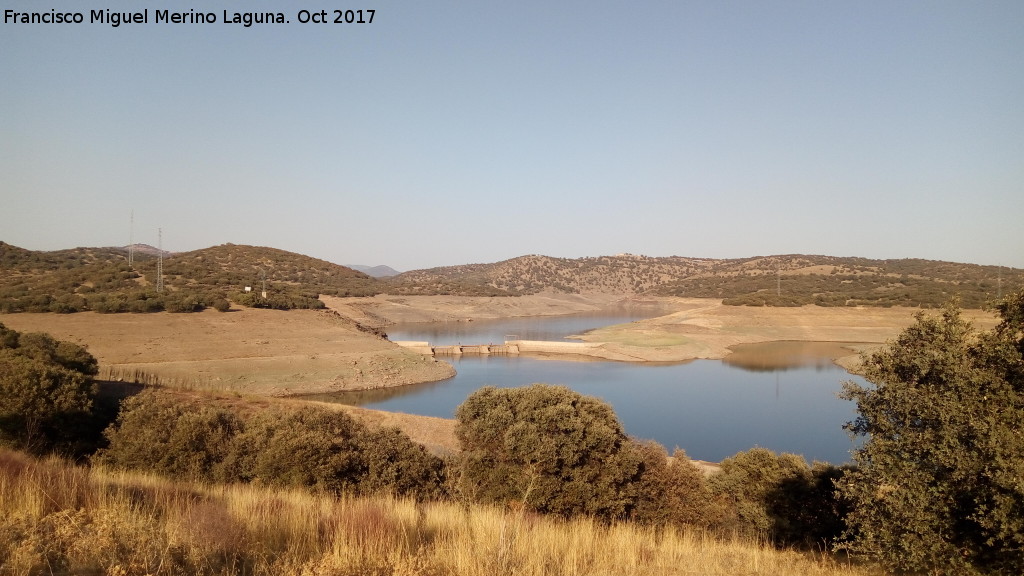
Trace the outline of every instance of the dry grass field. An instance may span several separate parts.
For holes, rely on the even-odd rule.
[[[253,485],[198,485],[164,480],[154,476],[74,467],[57,460],[38,462],[18,453],[0,450],[0,575],[55,574],[162,575],[203,574],[214,576],[234,574],[295,576],[429,575],[490,576],[496,574],[538,575],[705,576],[865,576],[883,573],[828,555],[774,549],[760,542],[741,539],[715,539],[703,533],[673,529],[652,529],[630,524],[606,525],[585,519],[566,521],[532,515],[517,509],[460,505],[456,502],[422,503],[385,497],[363,498],[320,496],[298,491],[273,490]]]

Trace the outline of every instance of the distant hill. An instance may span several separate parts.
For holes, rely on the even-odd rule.
[[[370,266],[349,264],[345,266],[364,273],[372,277],[381,278],[394,276],[400,274],[400,272],[386,265]]]
[[[377,280],[355,270],[318,259],[272,248],[228,244],[189,252],[171,254],[165,252],[163,259],[163,292],[157,293],[157,251],[135,248],[135,267],[128,266],[128,248],[81,248],[48,252],[31,251],[0,242],[0,312],[29,311],[73,312],[83,310],[106,312],[193,311],[209,306],[226,308],[228,300],[247,305],[278,308],[303,308],[324,306],[317,298],[319,294],[343,296],[372,295],[380,292]],[[262,297],[265,284],[268,296]]]
[[[609,256],[568,259],[529,255],[491,264],[472,264],[406,272],[387,280],[386,292],[400,294],[480,294],[503,295],[532,294],[540,292],[636,294],[723,298],[727,304],[789,306],[812,304],[827,306],[867,305],[872,306],[938,306],[958,294],[963,306],[977,308],[998,295],[1024,287],[1024,270],[917,259],[882,260],[808,255],[787,255],[733,259],[711,259],[680,257],[651,257],[628,254]]]
[[[153,256],[159,256],[162,252],[165,258],[174,254],[168,251],[165,251],[147,244],[135,243],[137,244],[130,245],[115,249],[127,254],[132,247],[134,247],[135,256],[142,254]]]

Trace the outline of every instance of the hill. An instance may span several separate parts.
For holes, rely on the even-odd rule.
[[[278,308],[323,308],[317,298],[320,293],[339,296],[372,295],[380,292],[377,281],[363,273],[319,259],[272,248],[229,244],[183,253],[165,253],[161,263],[152,250],[136,249],[134,266],[128,266],[128,248],[79,248],[49,252],[31,251],[0,242],[0,312],[70,312],[89,310],[108,312],[195,311],[210,306],[226,309],[229,300],[251,306]],[[162,291],[157,290],[157,266],[163,268]]]
[[[402,295],[515,296],[541,293],[643,295],[719,298],[732,305],[791,306],[814,304],[825,306],[938,306],[958,295],[964,308],[978,308],[997,296],[1024,287],[1024,269],[916,259],[881,260],[813,255],[784,255],[729,259],[645,256],[628,254],[571,259],[529,255],[489,264],[470,264],[411,271],[380,279],[346,266],[274,248],[227,244],[184,253],[163,253],[163,293],[157,293],[158,250],[137,245],[134,266],[127,265],[127,248],[78,248],[48,252],[31,251],[0,242],[0,312],[35,311],[71,312],[88,309],[102,312],[195,311],[211,305],[225,310],[229,301],[249,306],[277,308],[322,308],[319,295],[341,296]]]
[[[492,264],[472,264],[406,272],[386,281],[385,293],[400,294],[518,295],[544,292],[567,293],[601,293],[721,298],[728,304],[743,305],[797,306],[801,305],[938,306],[958,294],[964,307],[977,308],[993,298],[1024,286],[1024,270],[918,259],[876,260],[862,258],[807,255],[788,255],[731,259],[713,259],[678,257],[651,257],[628,254],[609,256],[568,259],[534,255],[524,256]]]
[[[373,266],[357,265],[348,264],[347,267],[348,267],[366,274],[372,277],[378,278],[395,276],[402,273],[388,266],[384,265]]]

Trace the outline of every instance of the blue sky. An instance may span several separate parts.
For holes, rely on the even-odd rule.
[[[162,227],[164,249],[186,251],[228,242],[272,246],[344,264],[386,264],[401,270],[506,259],[528,253],[574,258],[628,252],[653,256],[736,257],[788,253],[885,258],[922,258],[1024,267],[1024,2],[525,2],[367,1],[359,6],[376,10],[372,25],[298,24],[297,10],[347,8],[341,4],[271,0],[99,0],[92,8],[143,10],[195,8],[216,13],[217,24],[43,25],[3,24],[0,33],[0,241],[39,250],[127,244],[134,211],[134,239],[155,245]],[[220,23],[223,10],[281,11],[292,23],[246,27]],[[5,0],[0,9],[40,10],[34,0]],[[81,1],[53,0],[57,10],[86,11]]]

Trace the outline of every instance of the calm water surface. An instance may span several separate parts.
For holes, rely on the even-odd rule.
[[[469,394],[483,386],[516,387],[538,382],[565,385],[581,393],[602,398],[613,406],[628,434],[637,438],[655,440],[669,449],[682,448],[693,458],[715,462],[755,446],[803,455],[808,461],[847,462],[852,444],[841,425],[855,417],[854,404],[835,398],[843,380],[864,381],[831,363],[826,357],[839,345],[824,343],[773,343],[743,348],[731,362],[700,360],[678,364],[638,364],[601,361],[570,361],[522,356],[465,357],[442,360],[453,363],[458,375],[445,381],[390,389],[316,397],[322,399],[383,410],[450,418]],[[395,326],[388,330],[392,340],[426,340],[438,345],[501,342],[507,333],[523,339],[559,339],[597,327],[665,313],[651,310],[610,314]]]

